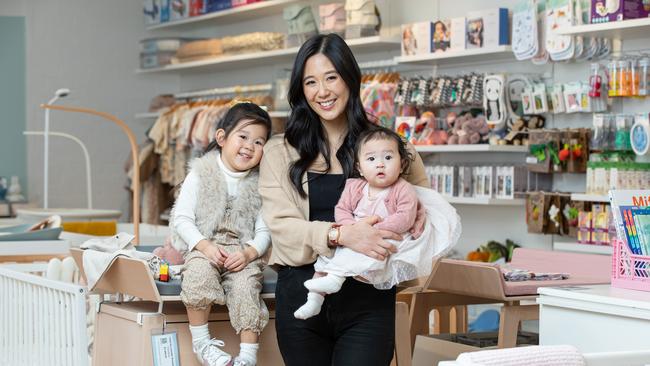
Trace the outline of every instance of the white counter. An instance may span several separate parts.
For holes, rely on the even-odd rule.
[[[540,306],[540,345],[553,345],[568,344],[576,346],[583,353],[591,352],[636,351],[650,348],[650,292],[613,288],[607,285],[558,288],[540,288],[537,302]]]

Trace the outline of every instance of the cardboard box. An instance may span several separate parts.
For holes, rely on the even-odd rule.
[[[433,24],[430,22],[417,22],[419,23],[403,24],[401,28],[402,33],[401,48],[401,52],[402,56],[407,56],[421,54],[426,54],[432,52],[431,46],[432,44]]]
[[[509,15],[507,8],[497,8],[485,10],[469,12],[467,15],[466,30],[466,36],[467,48],[496,47],[500,45],[505,45],[509,44]]]
[[[436,335],[417,335],[414,348],[412,366],[437,366],[439,362],[455,360],[461,353],[490,349],[495,349],[497,346],[498,332],[478,332],[476,333],[442,334]],[[517,337],[517,345],[535,345],[539,344],[539,336],[534,333],[519,331]]]
[[[201,366],[192,350],[191,340],[185,307],[180,302],[165,303],[163,310],[164,315],[157,313],[158,303],[147,301],[137,301],[135,302],[111,303],[101,304],[96,320],[93,360],[93,366],[116,365],[128,366],[153,365],[153,354],[151,342],[152,332],[163,329],[167,332],[177,331],[178,351],[181,366]],[[209,327],[211,336],[225,342],[224,350],[234,356],[238,354],[240,341],[228,321],[225,307],[215,305],[209,319]],[[258,364],[263,365],[283,365],[278,347],[273,316],[269,323],[262,333],[260,339],[260,348],[258,352]],[[267,303],[270,313],[272,305]]]
[[[450,48],[453,50],[462,50],[466,48],[466,17],[459,17],[457,18],[452,18],[450,22],[451,23],[450,38]]]
[[[450,20],[439,20],[433,23],[433,27],[431,39],[431,52],[443,52],[450,48],[451,34],[451,24]]]
[[[177,20],[181,20],[189,17],[189,13],[190,7],[189,0],[176,0],[171,2],[170,7],[170,18],[172,21]]]
[[[635,0],[592,0],[591,4],[590,23],[602,23],[626,20],[640,18],[644,18],[649,16],[650,6],[643,4],[647,2]]]
[[[414,348],[412,366],[437,366],[440,361],[446,361],[455,360],[462,352],[470,352],[480,350],[478,347],[455,343],[445,339],[439,339],[438,336],[426,335],[417,335]]]

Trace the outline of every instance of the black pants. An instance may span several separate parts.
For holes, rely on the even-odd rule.
[[[376,366],[389,365],[393,357],[395,326],[395,288],[388,290],[377,290],[373,286],[348,278],[338,293],[327,295],[320,314],[306,320],[296,319],[293,314],[307,300],[307,290],[304,286],[304,281],[311,279],[314,273],[313,265],[298,267],[283,267],[279,269],[276,291],[276,328],[279,347],[286,366],[366,366]]]

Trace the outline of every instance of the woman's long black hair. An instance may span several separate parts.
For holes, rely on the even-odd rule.
[[[354,151],[357,139],[362,132],[375,126],[368,120],[360,99],[361,71],[349,47],[341,37],[335,34],[321,34],[311,38],[302,45],[295,59],[291,77],[288,98],[291,109],[291,114],[288,120],[285,135],[286,141],[298,151],[300,158],[291,164],[289,172],[291,182],[302,198],[307,196],[302,186],[302,177],[318,156],[322,153],[327,165],[327,173],[331,168],[330,160],[331,152],[319,116],[310,108],[304,94],[303,87],[303,76],[306,62],[311,56],[321,53],[329,59],[349,89],[349,98],[345,112],[348,123],[347,135],[342,145],[336,152],[336,156],[341,164],[346,179],[354,175],[354,164],[355,160]]]

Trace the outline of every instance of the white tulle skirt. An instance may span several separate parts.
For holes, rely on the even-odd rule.
[[[455,210],[439,193],[430,189],[415,187],[420,202],[426,208],[427,218],[423,234],[418,239],[413,239],[410,235],[400,242],[391,241],[398,249],[397,253],[393,253],[384,261],[377,260],[344,247],[339,247],[331,258],[320,256],[315,264],[315,271],[324,272],[347,277],[355,277],[360,280],[373,284],[377,289],[389,289],[401,282],[427,276],[431,273],[435,261],[456,245],[461,233],[461,226],[460,219]]]

